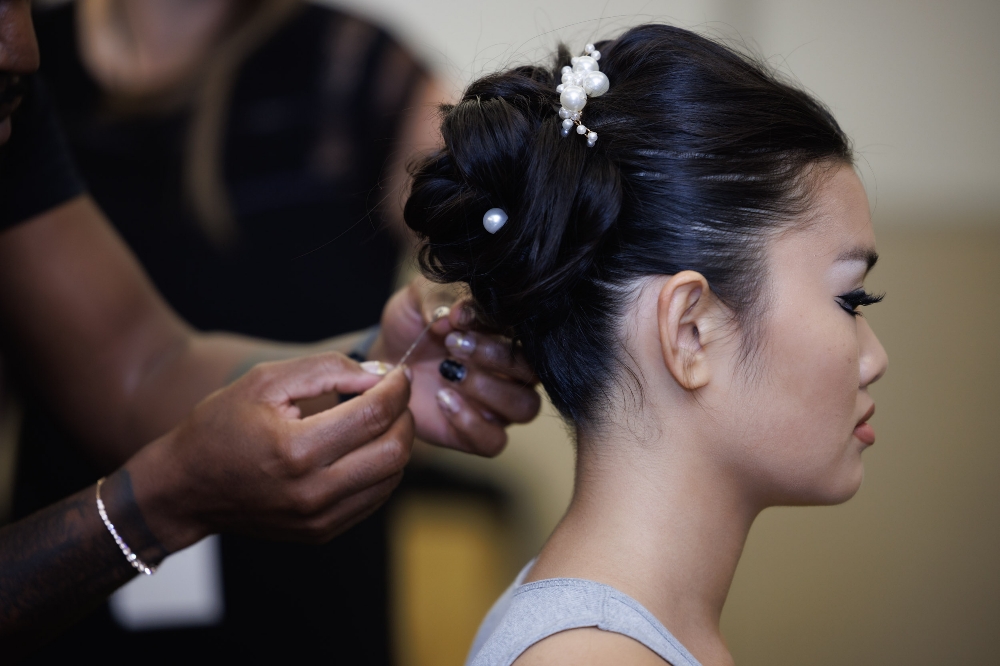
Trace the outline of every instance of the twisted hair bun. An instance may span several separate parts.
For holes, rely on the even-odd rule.
[[[421,269],[435,281],[468,283],[485,325],[520,342],[557,408],[574,422],[596,421],[600,416],[601,398],[620,373],[619,320],[624,299],[639,277],[688,269],[701,271],[721,298],[740,314],[758,297],[763,278],[761,243],[768,230],[794,216],[804,206],[799,179],[810,162],[851,159],[848,141],[828,112],[808,95],[780,81],[754,60],[688,31],[661,25],[635,27],[613,41],[600,43],[601,67],[612,83],[609,92],[587,103],[583,122],[601,136],[594,148],[575,133],[562,137],[557,88],[561,68],[570,62],[570,53],[561,47],[552,68],[525,66],[486,76],[471,84],[456,105],[442,107],[444,148],[417,165],[403,217],[422,238]],[[505,210],[510,219],[494,236],[484,229],[482,215],[494,206]]]
[[[419,168],[404,214],[409,226],[431,242],[422,247],[422,268],[438,280],[468,282],[481,308],[486,324],[509,334],[526,325],[535,330],[550,328],[561,320],[572,302],[571,291],[593,262],[602,238],[617,218],[621,204],[621,189],[617,169],[576,137],[562,138],[554,72],[536,67],[523,67],[480,79],[470,86],[457,106],[446,107],[442,130],[446,148]],[[483,230],[482,215],[494,206],[508,213],[508,223],[493,236]]]

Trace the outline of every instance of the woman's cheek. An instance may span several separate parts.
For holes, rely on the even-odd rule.
[[[754,429],[758,432],[757,452],[769,458],[758,462],[766,469],[773,469],[776,475],[769,481],[787,494],[786,501],[814,501],[825,503],[840,492],[854,471],[845,469],[845,445],[853,429],[852,421],[857,395],[857,340],[850,337],[843,321],[814,314],[804,319],[814,325],[797,327],[790,324],[804,320],[797,317],[779,329],[784,332],[774,337],[767,363],[772,376],[763,383],[771,388],[771,396],[766,402],[768,408],[758,413]]]

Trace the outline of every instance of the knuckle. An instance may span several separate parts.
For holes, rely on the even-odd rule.
[[[540,410],[541,406],[541,398],[535,390],[528,389],[521,390],[522,396],[519,401],[519,415],[522,421],[528,421],[534,418]]]
[[[394,418],[388,406],[384,400],[367,400],[363,403],[361,416],[363,425],[369,432],[382,433],[392,425]]]
[[[473,449],[475,453],[483,457],[492,458],[500,454],[505,448],[507,441],[507,433],[501,428],[490,428],[489,434],[481,438]]]
[[[313,516],[322,509],[323,505],[322,497],[314,491],[305,487],[299,486],[291,491],[291,506],[293,513],[304,518]]]
[[[372,505],[376,507],[380,506],[389,500],[389,499],[402,480],[403,476],[402,470],[381,482],[376,489],[372,497]]]
[[[302,530],[302,535],[307,543],[318,544],[322,544],[331,540],[335,536],[336,531],[334,526],[329,518],[317,518],[307,523]]]
[[[364,488],[371,485],[378,469],[378,464],[376,460],[366,459],[367,460],[357,462],[346,472],[345,487],[355,489]]]
[[[350,369],[354,362],[343,354],[331,351],[321,354],[319,359],[323,366],[324,370],[330,373],[342,373]]]
[[[382,455],[383,461],[387,468],[393,470],[400,470],[405,467],[409,461],[412,447],[412,438],[398,437],[392,437],[385,442]]]
[[[259,387],[266,385],[270,382],[274,370],[271,368],[269,363],[259,363],[248,370],[244,376],[246,381],[253,386]]]
[[[310,458],[305,448],[292,442],[283,441],[279,441],[277,448],[277,453],[281,468],[286,475],[294,478],[304,475],[310,468]]]
[[[509,344],[505,344],[504,340],[495,336],[487,336],[477,345],[477,350],[480,351],[482,361],[488,364],[499,367],[507,367],[513,365],[513,356]]]

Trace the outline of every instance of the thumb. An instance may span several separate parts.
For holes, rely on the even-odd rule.
[[[338,352],[325,353],[277,362],[261,364],[251,373],[259,375],[265,401],[278,405],[316,397],[333,392],[345,394],[362,393],[378,384],[385,372],[378,373],[376,368],[367,364],[363,366]]]

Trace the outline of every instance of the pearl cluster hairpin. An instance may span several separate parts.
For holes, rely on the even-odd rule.
[[[599,97],[608,91],[610,83],[608,77],[599,70],[598,61],[601,55],[592,44],[587,44],[585,50],[586,55],[571,58],[572,65],[562,67],[561,84],[556,87],[556,92],[560,93],[561,107],[558,112],[562,122],[562,136],[567,136],[575,124],[577,134],[586,135],[588,147],[594,147],[598,137],[597,133],[588,129],[581,121],[581,113],[587,102],[587,97]]]

